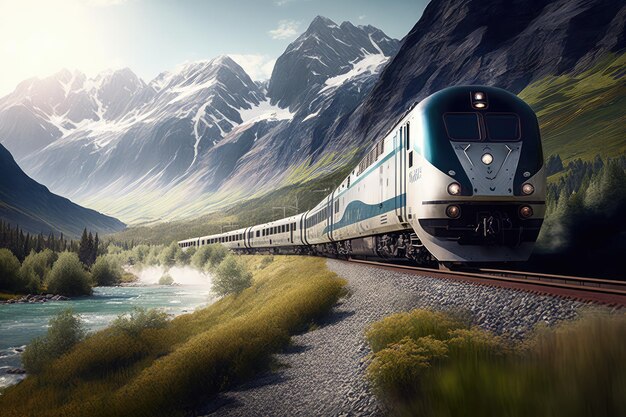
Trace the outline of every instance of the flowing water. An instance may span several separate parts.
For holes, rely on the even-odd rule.
[[[14,375],[5,373],[8,369],[20,367],[21,352],[32,339],[45,334],[51,317],[64,309],[71,308],[79,315],[88,330],[92,331],[104,328],[119,315],[130,312],[134,307],[158,308],[172,315],[176,315],[191,312],[198,307],[205,306],[213,301],[210,292],[210,277],[190,268],[172,268],[169,272],[176,284],[172,286],[160,286],[155,284],[163,273],[160,267],[152,267],[141,271],[134,271],[140,278],[140,285],[120,287],[96,287],[92,296],[74,298],[68,301],[0,305],[0,389],[13,384],[23,379],[25,375]]]

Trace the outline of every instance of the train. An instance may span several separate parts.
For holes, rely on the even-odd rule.
[[[311,210],[271,222],[222,233],[183,240],[177,243],[183,249],[218,243],[240,253],[269,252],[279,254],[300,254],[412,261],[419,264],[457,265],[525,261],[529,258],[540,231],[545,212],[546,174],[538,120],[531,107],[517,96],[505,90],[489,86],[456,86],[443,89],[414,104],[372,147],[347,177]]]

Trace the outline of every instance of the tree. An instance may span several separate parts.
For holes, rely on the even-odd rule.
[[[124,314],[119,316],[113,321],[112,326],[115,329],[126,333],[135,336],[139,335],[144,329],[156,329],[165,327],[167,325],[168,319],[167,313],[154,309],[146,310],[148,309],[135,307],[129,314]]]
[[[27,372],[33,374],[41,372],[48,363],[67,352],[75,345],[85,337],[86,331],[79,317],[72,312],[71,308],[63,311],[49,321],[50,326],[45,336],[33,340],[26,348],[22,356],[22,363]]]
[[[183,250],[178,246],[177,242],[173,242],[163,250],[159,258],[161,265],[168,268],[174,266],[176,262],[178,255]]]
[[[119,264],[112,259],[109,255],[104,255],[97,258],[91,270],[93,282],[98,286],[109,286],[114,285],[120,282],[122,275],[122,269]]]
[[[90,253],[89,252],[89,246],[87,229],[85,228],[82,235],[79,245],[78,251],[78,255],[80,262],[87,266],[89,262]]]
[[[161,285],[171,285],[175,282],[169,273],[165,273],[159,280],[158,284]]]
[[[230,294],[238,294],[252,285],[252,275],[245,263],[242,259],[234,255],[228,255],[220,264],[215,271],[215,275],[213,279],[212,290],[219,296],[224,296]]]
[[[198,269],[198,270],[202,270],[205,266],[209,260],[213,251],[213,245],[204,245],[199,248],[193,255],[191,258],[191,265]]]
[[[0,249],[0,289],[11,291],[19,291],[21,286],[21,281],[19,275],[20,264],[18,258],[9,250],[5,248]]]
[[[77,255],[71,252],[65,252],[60,254],[58,260],[55,262],[49,275],[48,283],[48,291],[51,292],[68,296],[89,295],[92,293],[91,282],[89,275],[84,269]]]
[[[205,268],[209,270],[217,267],[226,257],[229,253],[228,249],[221,244],[212,244],[213,249],[210,256],[208,264],[205,264]]]

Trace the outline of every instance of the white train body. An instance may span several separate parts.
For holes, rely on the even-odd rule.
[[[370,151],[341,184],[312,209],[305,213],[268,223],[217,235],[179,241],[181,248],[221,242],[230,249],[250,252],[263,251],[404,259],[408,258],[420,262],[493,262],[526,260],[530,255],[541,226],[545,210],[546,181],[537,119],[529,106],[511,93],[492,87],[450,87],[430,96],[411,109]]]

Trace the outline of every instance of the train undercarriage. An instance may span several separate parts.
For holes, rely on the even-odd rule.
[[[428,252],[415,233],[409,230],[366,237],[306,246],[296,246],[263,248],[241,249],[237,252],[250,254],[257,253],[284,254],[293,254],[330,257],[346,259],[350,258],[373,259],[395,261],[407,261],[426,266],[436,267],[439,262]]]

